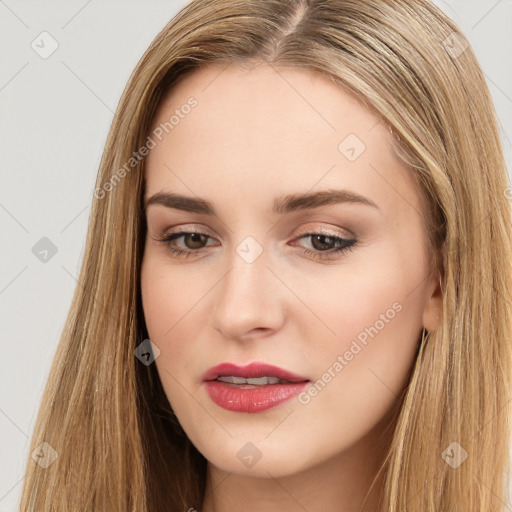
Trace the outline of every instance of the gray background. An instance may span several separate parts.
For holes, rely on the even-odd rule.
[[[1,161],[0,216],[2,235],[0,278],[0,309],[2,334],[0,404],[0,512],[14,511],[19,501],[29,443],[43,389],[71,301],[83,253],[95,179],[102,151],[115,108],[131,71],[157,33],[186,2],[180,0],[170,1],[30,1],[0,0],[0,88],[2,157]],[[498,112],[509,171],[512,167],[512,0],[436,0],[437,4],[457,22],[468,37],[482,65]],[[44,60],[30,45],[45,30],[58,42],[58,49]],[[58,251],[45,263],[36,257],[31,249],[44,237],[50,239]],[[47,38],[45,48],[51,47]]]

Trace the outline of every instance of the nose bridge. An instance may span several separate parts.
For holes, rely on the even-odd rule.
[[[212,316],[213,326],[228,336],[234,338],[241,338],[246,332],[256,329],[270,328],[275,330],[281,320],[281,309],[279,305],[279,298],[278,281],[267,266],[270,261],[268,251],[253,236],[247,236],[236,246],[229,258],[229,271],[220,286]]]

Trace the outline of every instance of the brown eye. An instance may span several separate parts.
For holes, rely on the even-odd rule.
[[[332,242],[336,238],[321,234],[316,234],[314,235],[310,235],[311,239],[312,246],[317,250],[322,251],[328,250],[332,248]]]
[[[305,248],[303,252],[319,259],[325,259],[332,258],[346,251],[353,250],[353,248],[357,242],[355,239],[346,239],[341,237],[329,235],[321,233],[308,233],[299,237],[299,240],[306,238],[310,239],[310,244],[313,248],[313,250]]]
[[[203,247],[206,243],[208,236],[200,233],[187,233],[185,234],[180,234],[170,239],[174,239],[183,236],[183,240],[185,244],[188,249],[199,249]],[[187,240],[190,243],[186,243]]]
[[[173,255],[181,257],[189,257],[201,252],[201,250],[205,247],[208,240],[211,237],[205,234],[197,232],[177,232],[179,233],[166,234],[156,240],[161,244],[165,246],[169,252]],[[176,246],[176,241],[181,238],[183,239],[184,248]]]

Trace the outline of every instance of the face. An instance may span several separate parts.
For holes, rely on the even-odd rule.
[[[437,274],[431,272],[419,192],[410,171],[393,153],[389,129],[354,97],[320,75],[293,68],[276,68],[259,63],[245,67],[210,65],[188,76],[165,96],[154,119],[152,139],[156,142],[146,159],[147,232],[141,274],[143,309],[150,339],[161,350],[155,362],[163,387],[179,422],[197,449],[217,468],[234,473],[277,477],[293,474],[343,454],[368,437],[395,404],[413,362],[422,327],[432,330],[438,326],[441,308]],[[294,374],[303,383],[234,384],[202,381],[206,371],[224,362],[240,366],[263,362]],[[215,373],[233,377],[234,369],[222,369]],[[264,367],[259,376],[279,373]]]

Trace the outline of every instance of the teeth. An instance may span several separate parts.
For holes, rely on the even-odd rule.
[[[234,376],[219,376],[216,380],[228,383],[237,384],[263,385],[283,383],[289,383],[289,381],[278,379],[280,378],[274,377],[245,378]]]

